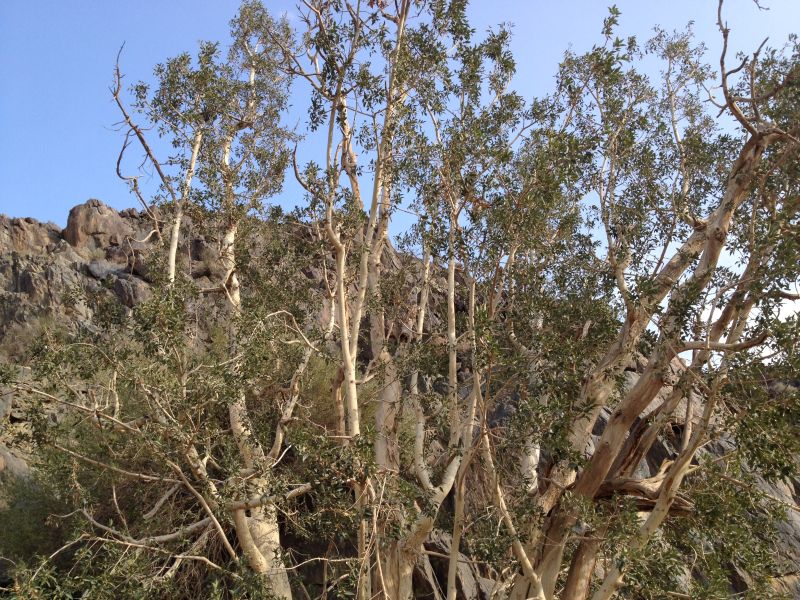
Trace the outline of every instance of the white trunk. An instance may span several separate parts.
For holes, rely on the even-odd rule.
[[[183,209],[188,200],[197,160],[201,146],[202,140],[202,133],[199,129],[195,135],[189,166],[187,170],[180,198],[175,207],[175,213],[170,233],[170,242],[168,254],[168,280],[170,284],[174,283],[176,270],[177,254],[178,245],[183,216]]]
[[[530,494],[535,494],[538,490],[538,473],[537,469],[540,460],[541,448],[539,444],[530,439],[526,439],[521,458],[521,470],[524,481],[525,490]]]
[[[271,506],[251,510],[251,516],[247,517],[244,510],[235,510],[232,514],[239,544],[242,548],[250,566],[254,572],[264,577],[271,593],[282,600],[292,600],[292,594],[287,572],[281,558],[281,546],[275,508]]]
[[[386,600],[411,600],[413,591],[413,574],[417,558],[416,554],[408,552],[401,541],[393,541],[388,545],[382,569]]]
[[[291,600],[292,595],[287,572],[282,560],[282,549],[276,509],[272,504],[249,509],[249,517],[244,509],[233,510],[232,514],[239,542],[252,570],[265,578],[272,594],[283,600]],[[253,436],[243,391],[229,407],[229,416],[232,432],[237,444],[244,466],[249,469],[261,470],[268,467],[263,448]],[[241,293],[236,267],[235,247],[237,230],[237,223],[227,225],[222,237],[220,256],[226,278],[222,285],[235,313],[241,311]],[[261,495],[268,486],[264,478],[255,478],[248,481],[248,495]]]
[[[465,488],[464,483],[466,472],[474,455],[472,451],[476,427],[476,408],[478,404],[483,405],[481,385],[481,378],[482,370],[479,366],[475,320],[476,298],[476,284],[473,279],[470,283],[467,331],[470,341],[473,372],[470,401],[463,424],[461,436],[461,448],[471,448],[466,457],[462,461],[456,478],[455,491],[455,506],[452,538],[448,569],[447,600],[456,600],[457,593],[458,561],[460,554],[460,543],[464,527]]]

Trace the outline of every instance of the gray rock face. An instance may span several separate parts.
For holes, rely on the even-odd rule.
[[[56,323],[72,327],[89,326],[93,315],[92,308],[83,301],[86,294],[114,299],[129,309],[152,297],[152,281],[148,274],[148,258],[158,240],[148,216],[133,209],[118,212],[95,198],[70,209],[67,225],[63,230],[51,223],[42,223],[30,218],[10,218],[0,214],[0,362],[18,362],[44,325]],[[0,388],[0,475],[12,473],[18,475],[27,472],[24,451],[11,445],[12,431],[25,426],[14,394]],[[180,270],[194,277],[200,287],[211,287],[212,278],[221,271],[216,246],[201,238],[190,236],[182,245]]]
[[[113,209],[105,205],[100,200],[92,199],[83,204],[73,207],[69,214],[67,225],[62,234],[63,238],[74,247],[105,250],[107,248],[120,246],[134,234],[129,222]]]
[[[115,295],[123,305],[132,307],[150,296],[150,285],[140,277],[144,272],[144,256],[151,245],[137,241],[149,233],[149,223],[136,211],[118,212],[97,200],[91,200],[70,210],[67,227],[63,231],[51,223],[41,223],[29,218],[13,219],[0,215],[0,361],[13,361],[20,358],[43,324],[50,322],[66,323],[77,326],[91,319],[91,309],[82,302],[80,291]],[[11,476],[20,476],[28,472],[24,451],[9,444],[14,430],[25,426],[14,395],[8,391],[0,390],[0,482]],[[103,285],[107,281],[113,285]]]
[[[94,292],[101,289],[100,281],[110,278],[128,277],[129,282],[118,287],[117,294],[126,305],[131,306],[147,297],[146,284],[137,274],[144,271],[142,255],[148,245],[136,242],[137,237],[148,230],[148,223],[135,210],[119,213],[97,200],[91,200],[70,210],[67,227],[62,231],[52,224],[44,224],[31,219],[11,219],[0,215],[0,354],[10,356],[18,353],[25,339],[24,333],[42,319],[61,319],[77,324],[91,316],[88,308],[75,298],[77,289]]]
[[[130,308],[150,298],[152,294],[149,286],[141,280],[134,277],[125,276],[117,278],[114,284],[114,291],[121,303]]]

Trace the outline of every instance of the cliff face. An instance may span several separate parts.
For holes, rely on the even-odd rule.
[[[131,306],[145,296],[148,286],[143,273],[142,252],[146,250],[147,243],[137,242],[149,233],[148,223],[134,209],[119,213],[97,200],[91,200],[70,210],[67,227],[62,230],[50,223],[43,224],[31,219],[11,219],[0,215],[0,335],[3,339],[2,350],[6,356],[17,354],[25,331],[42,318],[84,320],[90,316],[85,306],[70,301],[69,292],[77,286],[84,286],[91,291],[100,291],[100,281],[110,277],[114,280],[113,291],[124,305]]]
[[[147,222],[134,209],[119,213],[97,200],[90,200],[70,210],[67,227],[63,230],[51,223],[41,223],[31,219],[13,219],[0,215],[0,360],[13,361],[20,358],[43,324],[50,322],[66,322],[77,325],[90,319],[90,310],[73,292],[79,288],[100,293],[115,294],[121,303],[131,306],[148,295],[149,287],[142,270],[141,256],[148,244],[135,241],[145,237],[149,229]],[[13,427],[24,425],[11,394],[5,393],[0,399],[0,482],[10,474],[20,474],[28,471],[20,450],[8,446]]]
[[[153,293],[147,271],[147,255],[154,243],[149,218],[133,209],[117,212],[97,200],[90,200],[70,210],[67,226],[63,230],[51,223],[41,223],[31,219],[13,219],[0,215],[0,362],[18,362],[41,327],[53,322],[77,326],[90,323],[92,309],[82,302],[78,289],[112,298],[130,309]],[[758,487],[789,508],[787,521],[780,526],[781,537],[779,543],[786,571],[776,585],[795,598],[800,598],[800,481],[771,484],[759,480]],[[11,392],[0,393],[0,487],[13,476],[24,476],[28,469],[24,453],[12,443],[13,430],[25,427],[25,418]],[[203,238],[190,236],[182,248],[184,265],[201,287],[209,287],[216,268],[214,251]],[[634,473],[637,479],[654,478],[663,459],[676,452],[676,440],[664,435]],[[481,580],[477,572],[460,574],[463,582],[471,581],[471,588],[464,597],[479,599],[485,596],[492,583]],[[433,552],[446,553],[450,547],[448,534],[436,531],[426,544]],[[645,359],[641,357],[625,371],[625,387],[633,386],[638,379]],[[733,441],[720,440],[701,451],[718,457],[731,451]],[[502,430],[503,415],[514,406],[497,405],[490,419]],[[399,271],[403,258],[390,248],[384,264]],[[594,428],[595,442],[605,426],[609,413],[604,412]],[[733,574],[734,588],[746,589],[746,574]],[[434,284],[431,303],[442,302],[442,291]],[[691,401],[697,404],[693,414],[702,414],[702,398],[693,394]],[[297,275],[322,281],[320,273],[305,273]],[[683,365],[675,360],[672,368],[674,377]]]

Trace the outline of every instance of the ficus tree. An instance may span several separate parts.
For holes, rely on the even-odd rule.
[[[113,89],[126,137],[117,169],[154,224],[147,241],[152,297],[126,312],[100,294],[87,300],[95,309],[93,324],[76,332],[49,332],[31,351],[32,378],[2,372],[15,393],[62,408],[55,426],[33,410],[42,471],[74,513],[67,517],[73,540],[17,584],[24,595],[132,588],[147,578],[147,593],[222,597],[507,598],[727,597],[733,579],[745,580],[754,598],[770,593],[769,526],[796,507],[764,493],[764,484],[797,475],[797,317],[788,310],[798,278],[798,48],[795,38],[783,50],[759,49],[731,68],[721,2],[718,22],[724,45],[717,73],[690,34],[659,31],[646,43],[615,37],[620,13],[612,7],[599,44],[585,54],[566,53],[550,96],[527,101],[511,89],[515,68],[505,27],[476,35],[463,0],[305,0],[298,10],[297,31],[248,0],[231,23],[231,46],[203,43],[196,57],[182,55],[155,68],[155,85],[136,84],[129,109],[118,68]],[[283,126],[290,84],[309,92],[308,129],[291,132]],[[305,193],[292,214],[266,209],[288,167]],[[151,198],[125,167],[132,147],[140,148],[159,185]],[[76,575],[57,580],[58,555],[71,561]],[[173,154],[160,159],[154,133],[172,144]]]
[[[288,94],[289,79],[279,70],[274,36],[289,37],[286,22],[274,22],[259,3],[245,3],[231,25],[231,44],[226,54],[215,43],[203,43],[196,58],[185,53],[155,68],[156,85],[138,84],[133,87],[133,111],[127,108],[122,97],[122,77],[118,66],[112,91],[121,112],[126,138],[117,168],[153,220],[153,237],[163,238],[164,252],[156,252],[148,272],[156,291],[151,301],[139,305],[129,319],[116,319],[69,343],[51,345],[38,386],[17,386],[20,391],[77,409],[77,417],[89,414],[100,431],[96,443],[108,445],[110,454],[98,461],[68,440],[55,446],[67,456],[110,472],[147,483],[140,500],[151,499],[155,506],[130,522],[114,499],[119,523],[98,521],[102,496],[84,498],[81,514],[108,542],[146,548],[191,539],[190,553],[220,543],[229,562],[244,561],[275,597],[292,597],[277,526],[276,498],[293,497],[307,490],[307,485],[283,489],[271,474],[283,451],[284,429],[297,403],[299,381],[316,347],[311,340],[318,332],[305,321],[315,310],[316,300],[299,294],[276,310],[269,310],[274,279],[259,280],[251,295],[262,294],[265,302],[246,304],[241,287],[255,280],[247,276],[238,231],[264,209],[264,200],[279,190],[287,162],[290,133],[280,125]],[[156,172],[160,186],[153,200],[146,199],[137,176],[123,175],[124,155],[133,139],[143,151],[145,163]],[[274,396],[268,411],[260,407],[260,418],[271,421],[265,435],[256,438],[248,399],[258,391]],[[268,365],[287,345],[302,344],[302,352],[288,352],[268,374],[269,387],[255,363],[260,357]],[[148,136],[152,128],[173,146],[174,153],[163,159]],[[208,266],[207,286],[198,286],[191,277],[194,261],[200,259]],[[119,455],[141,456],[147,452],[149,461],[129,468],[115,467]],[[153,564],[158,579],[171,579],[184,559],[179,557],[171,566]],[[180,511],[163,521],[156,518],[167,504]],[[96,364],[94,376],[85,379],[80,362]],[[153,533],[152,523],[163,523],[175,531]],[[82,388],[61,388],[60,381],[75,381]],[[201,244],[200,255],[186,244],[194,239]],[[181,247],[189,251],[189,261],[178,255]],[[205,557],[202,561],[217,569],[225,569]],[[251,226],[247,252],[253,255]],[[87,406],[84,397],[99,398]]]
[[[517,554],[523,573],[511,592],[512,597],[554,597],[567,545],[586,502],[607,495],[643,495],[656,503],[625,546],[625,553],[645,548],[675,505],[681,483],[690,471],[698,449],[721,433],[713,427],[717,402],[728,380],[731,360],[762,361],[758,349],[770,338],[770,324],[779,318],[775,308],[753,312],[760,299],[769,296],[769,284],[753,276],[766,256],[750,242],[731,245],[742,268],[730,269],[720,262],[738,220],[755,230],[759,219],[753,211],[761,182],[778,176],[780,156],[795,155],[798,143],[791,129],[760,116],[774,98],[790,94],[797,74],[790,49],[777,74],[772,60],[764,61],[758,53],[729,70],[724,49],[721,60],[722,100],[711,100],[734,118],[745,136],[738,143],[727,133],[712,141],[713,124],[703,109],[709,74],[685,35],[670,36],[660,31],[645,49],[663,60],[662,84],[658,87],[630,64],[639,52],[634,40],[613,39],[614,12],[606,23],[606,44],[581,57],[567,56],[559,80],[577,100],[570,115],[576,134],[592,142],[595,157],[587,171],[593,206],[604,234],[605,268],[620,303],[620,323],[597,357],[582,370],[580,388],[572,402],[568,439],[573,455],[583,460],[550,460],[547,484],[534,491],[536,512]],[[603,526],[576,547],[560,597],[583,598],[590,592],[596,557],[608,529]],[[683,441],[654,477],[636,480],[632,474],[683,399]],[[618,380],[646,337],[652,338],[641,377],[617,396]],[[617,592],[622,582],[622,558],[618,558],[593,596],[604,599]],[[693,415],[688,395],[696,385],[706,397],[702,415]],[[592,443],[591,434],[603,409],[610,413],[598,441]],[[691,350],[690,363],[680,363],[678,381],[671,381],[670,364]],[[760,70],[772,72],[770,90],[758,92]],[[747,74],[737,93],[730,78],[740,71]],[[727,48],[728,32],[720,16],[720,28]],[[664,390],[667,396],[659,403],[657,396]],[[791,207],[793,191],[785,197]]]

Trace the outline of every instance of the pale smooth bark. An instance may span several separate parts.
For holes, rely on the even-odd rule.
[[[749,139],[745,144],[731,170],[723,197],[704,227],[700,259],[691,276],[672,290],[662,329],[663,338],[654,351],[643,374],[612,414],[589,463],[575,482],[574,492],[591,499],[604,480],[624,443],[626,435],[633,421],[652,400],[665,384],[663,375],[679,343],[680,323],[675,315],[677,309],[691,291],[702,290],[708,285],[725,242],[733,214],[743,201],[765,149],[775,137],[770,135],[758,135]],[[553,598],[557,576],[560,570],[565,544],[575,520],[573,515],[558,510],[547,526],[541,559],[537,567],[548,598]],[[601,397],[608,398],[612,387],[603,372],[598,378],[600,383],[596,389],[600,393],[595,399],[593,414],[595,419],[599,406],[596,402]],[[664,294],[678,278],[669,277],[664,281],[664,270],[657,279],[663,279]],[[585,445],[592,428],[584,428],[579,434]],[[620,355],[629,358],[632,347]],[[618,342],[616,346],[626,347]]]
[[[283,562],[282,547],[275,506],[266,504],[248,510],[236,508],[231,511],[238,540],[251,568],[266,579],[273,594],[284,600],[291,600],[292,594],[287,571]],[[243,465],[247,469],[258,472],[271,466],[260,443],[253,437],[251,423],[246,404],[245,394],[242,390],[230,405],[228,411],[232,434],[236,442]],[[238,275],[235,249],[238,224],[237,220],[230,220],[224,224],[220,245],[220,261],[225,273],[220,287],[227,297],[235,317],[241,312],[241,292]],[[229,136],[223,142],[221,167],[225,195],[223,200],[225,209],[233,210],[235,200],[230,162],[233,137]],[[250,478],[247,487],[251,495],[258,494],[268,486],[264,476]],[[235,343],[232,335],[230,352],[235,355]]]
[[[198,129],[195,134],[190,158],[181,193],[180,199],[175,203],[175,212],[170,232],[167,268],[168,281],[171,285],[175,280],[177,253],[178,246],[183,217],[184,207],[188,201],[197,161],[201,147],[203,136],[202,130]]]
[[[602,538],[606,531],[605,526],[598,531],[588,534],[589,538],[581,541],[573,557],[565,587],[559,600],[584,600],[587,596],[594,572],[598,552],[602,543]]]
[[[512,539],[512,552],[519,563],[522,573],[513,586],[509,598],[516,600],[547,600],[540,576],[536,573],[528,552],[521,541],[512,516],[507,506],[503,489],[494,463],[490,439],[485,429],[481,436],[481,448],[488,472],[491,477],[496,508],[499,512],[503,523]]]
[[[470,446],[470,450],[462,460],[459,466],[455,486],[455,493],[454,522],[448,567],[447,600],[456,600],[457,588],[458,563],[460,555],[460,544],[464,526],[465,491],[465,476],[474,454],[471,450],[476,430],[476,406],[483,405],[481,385],[482,381],[481,375],[482,369],[478,367],[477,339],[475,325],[476,283],[473,279],[470,284],[467,327],[471,350],[473,371],[472,382],[471,402],[467,413],[464,418],[461,437],[461,447]]]

